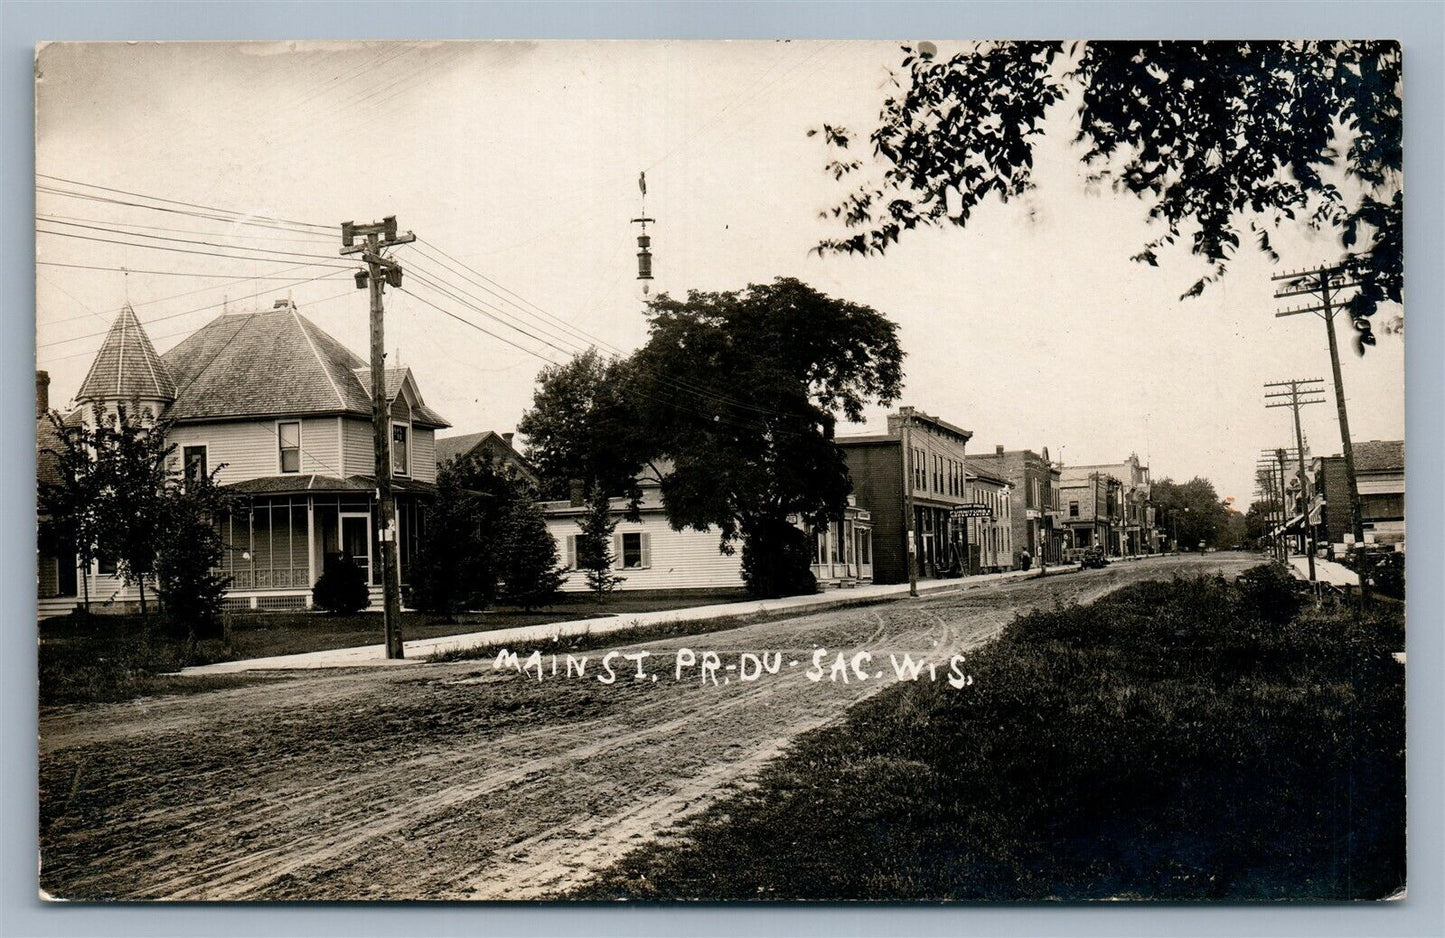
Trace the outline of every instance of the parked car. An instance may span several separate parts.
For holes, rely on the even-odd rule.
[[[1085,549],[1083,553],[1081,561],[1082,567],[1086,569],[1103,568],[1108,565],[1108,561],[1102,548],[1097,546]]]

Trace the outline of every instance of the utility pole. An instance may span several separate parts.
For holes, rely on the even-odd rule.
[[[1280,447],[1261,451],[1257,469],[1266,475],[1272,508],[1275,512],[1280,530],[1278,535],[1274,538],[1276,555],[1281,562],[1288,562],[1288,540],[1283,528],[1289,519],[1285,501],[1287,489],[1286,478],[1286,468],[1287,458],[1293,456],[1298,451],[1293,447]]]
[[[370,373],[372,388],[373,432],[383,593],[383,623],[387,659],[402,659],[404,655],[400,617],[400,576],[398,562],[398,542],[392,479],[389,407],[386,393],[383,295],[385,286],[401,287],[402,267],[381,253],[397,245],[414,242],[413,233],[398,234],[396,216],[387,216],[382,222],[360,225],[347,221],[341,224],[342,243],[341,256],[359,254],[369,269],[355,273],[357,289],[370,288]]]
[[[1287,308],[1276,313],[1276,318],[1309,313],[1318,315],[1325,321],[1348,491],[1352,533],[1355,548],[1364,551],[1363,520],[1345,398],[1334,319],[1338,306],[1337,299],[1340,291],[1360,287],[1359,283],[1344,264],[1279,274],[1270,279],[1282,284],[1274,296],[1278,299],[1305,295],[1315,302],[1298,307]],[[1359,577],[1362,603],[1368,604],[1368,578],[1362,573]]]
[[[1290,407],[1293,415],[1298,463],[1298,474],[1302,503],[1302,526],[1306,533],[1307,555],[1309,579],[1312,583],[1316,583],[1314,530],[1309,521],[1310,506],[1309,485],[1304,459],[1304,447],[1299,408],[1310,404],[1325,403],[1324,398],[1313,395],[1324,395],[1323,379],[1292,379],[1288,381],[1265,383],[1266,400],[1276,399],[1277,403],[1266,403],[1267,408]],[[1288,390],[1269,391],[1273,388]]]
[[[906,542],[909,583],[909,596],[917,597],[917,566],[913,495],[914,479],[913,451],[911,445],[911,431],[912,415],[900,407],[901,422],[900,435],[900,444],[903,449],[903,491],[904,527]]]

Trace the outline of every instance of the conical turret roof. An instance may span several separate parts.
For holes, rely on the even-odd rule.
[[[174,401],[176,394],[176,385],[170,369],[158,355],[132,308],[127,304],[121,311],[109,331],[76,397],[77,402],[149,400]]]

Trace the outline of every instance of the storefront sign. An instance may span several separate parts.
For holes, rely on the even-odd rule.
[[[973,518],[992,519],[993,515],[992,509],[986,504],[975,503],[960,505],[952,508],[950,512],[950,520],[955,522]]]

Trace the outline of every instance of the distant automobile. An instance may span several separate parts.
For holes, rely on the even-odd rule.
[[[1092,569],[1103,568],[1108,565],[1108,561],[1102,548],[1098,547],[1091,547],[1084,550],[1081,560],[1081,566],[1086,569]]]

